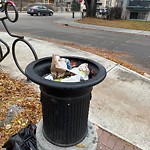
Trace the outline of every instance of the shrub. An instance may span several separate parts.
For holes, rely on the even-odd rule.
[[[80,11],[80,3],[78,1],[74,0],[73,0],[71,6],[71,11]]]

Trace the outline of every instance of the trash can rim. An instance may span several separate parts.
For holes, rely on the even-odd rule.
[[[36,65],[42,61],[46,60],[47,59],[52,59],[52,57],[45,57],[34,61],[29,64],[28,65],[25,70],[26,76],[32,81],[41,86],[46,86],[59,89],[74,89],[78,88],[91,87],[103,81],[106,76],[106,69],[101,64],[94,61],[90,59],[81,57],[71,56],[59,56],[61,57],[70,59],[73,58],[78,59],[85,60],[93,64],[100,70],[96,76],[88,80],[80,82],[69,82],[71,83],[63,82],[58,82],[45,79],[41,76],[36,73],[34,69]]]

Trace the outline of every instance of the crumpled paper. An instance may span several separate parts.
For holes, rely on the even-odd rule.
[[[53,54],[52,58],[51,69],[50,67],[52,77],[55,79],[57,79],[65,76],[65,75],[67,68],[68,70],[67,65],[64,58],[60,58],[60,56]]]

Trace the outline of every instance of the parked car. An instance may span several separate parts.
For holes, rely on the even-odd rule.
[[[27,14],[30,14],[32,17],[35,13],[35,15],[40,16],[46,16],[47,15],[52,16],[53,14],[53,10],[50,9],[45,6],[35,5],[36,6],[29,7],[27,10]]]
[[[109,9],[107,8],[99,8],[101,9],[97,10],[96,15],[97,18],[101,18],[106,19],[109,12]]]

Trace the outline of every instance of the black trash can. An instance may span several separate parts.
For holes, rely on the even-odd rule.
[[[77,66],[83,63],[87,63],[90,70],[89,80],[80,82],[73,83],[57,82],[44,79],[43,76],[50,73],[50,66],[52,61],[52,57],[44,58],[38,60],[33,62],[27,66],[26,70],[26,74],[29,79],[39,85],[40,85],[41,94],[41,98],[43,118],[43,133],[46,139],[50,142],[58,146],[66,147],[75,145],[81,142],[86,136],[88,132],[88,118],[89,106],[91,98],[91,93],[93,86],[99,83],[104,79],[106,75],[106,71],[104,67],[98,63],[92,60],[78,57],[71,57],[61,56],[75,62]]]

